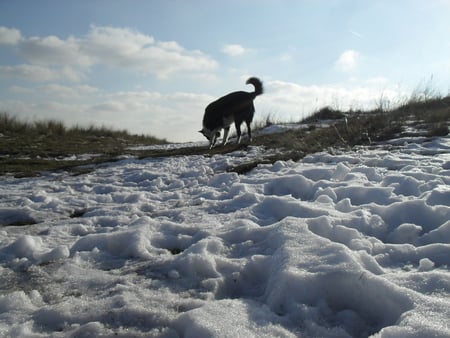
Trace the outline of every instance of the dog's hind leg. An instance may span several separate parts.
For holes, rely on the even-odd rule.
[[[241,139],[241,127],[239,122],[235,122],[235,126],[237,135],[237,144],[239,144]]]
[[[252,141],[251,125],[251,122],[247,121],[246,121],[248,136],[250,144]]]

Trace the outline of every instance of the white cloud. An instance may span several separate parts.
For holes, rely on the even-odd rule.
[[[85,39],[87,46],[93,46],[98,48],[103,51],[116,52],[118,48],[123,49],[123,53],[131,53],[140,51],[144,46],[153,44],[156,40],[151,36],[143,34],[128,28],[105,27],[92,25]]]
[[[175,73],[199,71],[206,72],[216,69],[218,65],[215,60],[198,50],[188,50],[174,41],[157,41],[151,36],[126,28],[105,27],[91,26],[89,32],[84,36],[78,38],[70,37],[63,39],[56,36],[34,37],[21,37],[20,31],[3,27],[0,31],[0,43],[16,44],[18,54],[29,63],[28,67],[44,72],[44,66],[48,75],[40,77],[45,81],[57,78],[72,81],[79,81],[85,78],[87,73],[96,65],[104,65],[141,74],[150,74],[161,78],[165,78]],[[16,74],[23,79],[24,66],[18,68],[4,67],[3,72],[8,72],[10,76]],[[39,76],[33,76],[29,79],[34,81],[38,80]]]
[[[191,71],[207,71],[214,70],[217,66],[217,62],[200,51],[192,50],[187,50],[175,41],[156,41],[152,36],[143,34],[128,28],[102,27],[92,26],[86,37],[80,43],[80,49],[99,63],[118,68],[138,72],[144,74],[152,74],[162,78],[178,72]]]
[[[380,76],[379,77],[375,77],[367,79],[365,82],[370,85],[374,85],[383,86],[387,85],[389,82],[389,81],[386,77]]]
[[[33,89],[20,86],[15,86],[15,85],[8,88],[8,92],[10,93],[22,95],[22,94],[31,95],[35,92],[34,91]]]
[[[52,83],[54,84],[43,85],[35,87],[11,86],[8,91],[14,94],[27,94],[27,97],[39,97],[43,98],[47,100],[65,99],[81,99],[85,100],[94,95],[100,95],[101,92],[98,88],[88,85],[68,86]]]
[[[145,74],[153,74],[161,78],[165,78],[175,73],[184,72],[202,71],[203,72],[211,71],[217,68],[218,66],[217,62],[199,51],[187,51],[180,46],[178,51],[174,47],[175,42],[167,49],[167,43],[155,43],[157,44],[144,49],[139,53],[131,57],[126,58],[122,60],[132,63],[129,64],[130,68]],[[119,57],[116,61],[122,61]]]
[[[237,57],[235,56],[240,56],[248,52],[249,50],[238,44],[226,44],[228,45],[224,45],[222,49],[222,52],[230,56]]]
[[[25,59],[32,64],[52,66],[74,66],[84,68],[90,67],[93,63],[92,57],[81,51],[82,41],[71,37],[65,40],[59,38],[55,36],[48,36],[46,37],[34,37],[22,39],[18,46],[19,54]]]
[[[86,79],[87,75],[85,71],[76,68],[76,67],[65,66],[63,67],[58,69],[58,73],[61,80],[66,80],[72,82],[80,82]]]
[[[77,82],[85,78],[85,75],[81,72],[75,69],[69,67],[57,68],[53,68],[45,66],[29,64],[21,64],[23,65],[9,66],[0,66],[0,74],[2,77],[6,77],[19,79],[34,82],[40,82],[63,81],[67,80]]]
[[[54,81],[60,78],[58,74],[49,68],[36,65],[22,64],[24,65],[10,66],[0,66],[0,75],[3,77],[7,77],[16,78],[33,81],[42,82]]]
[[[20,31],[16,29],[12,29],[2,26],[0,26],[0,44],[13,45],[17,44],[20,40],[21,39],[21,35]]]
[[[320,109],[326,106],[331,106],[332,108],[344,110],[355,109],[371,109],[376,107],[380,103],[380,99],[394,101],[405,95],[397,87],[389,87],[384,82],[384,88],[381,89],[376,85],[371,86],[367,84],[355,85],[350,87],[346,87],[329,85],[317,85],[305,86],[293,83],[278,81],[268,81],[265,85],[265,94],[258,98],[255,102],[260,117],[263,118],[268,114],[275,114],[275,117],[283,121],[298,121]]]
[[[335,64],[337,68],[338,69],[345,72],[351,71],[357,67],[360,57],[360,53],[354,50],[347,50],[342,53],[338,59]]]
[[[185,92],[178,92],[166,94],[155,91],[125,91],[106,93],[94,87],[86,86],[65,86],[52,84],[29,88],[15,86],[10,88],[10,92],[17,95],[26,94],[27,98],[18,100],[14,99],[0,100],[0,111],[13,112],[17,116],[28,120],[33,117],[40,119],[55,119],[63,121],[68,125],[76,125],[89,126],[93,124],[99,126],[105,126],[120,130],[125,129],[133,133],[148,134],[178,142],[196,140],[202,140],[202,136],[197,132],[201,127],[201,121],[205,106],[214,98],[208,95]]]
[[[86,99],[86,97],[96,94],[100,92],[98,88],[86,85],[74,86],[67,86],[56,84],[49,84],[39,88],[41,93],[42,94],[50,96],[48,97],[67,99],[76,99],[81,98]]]

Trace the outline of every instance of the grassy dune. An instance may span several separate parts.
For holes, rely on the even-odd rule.
[[[248,146],[244,143],[240,145],[230,144],[224,147],[219,146],[210,150],[200,147],[196,147],[166,150],[130,150],[129,146],[163,144],[168,142],[149,136],[132,135],[124,131],[116,131],[105,128],[92,127],[84,128],[78,127],[68,128],[60,121],[43,121],[28,123],[19,120],[3,112],[0,116],[0,175],[11,173],[17,176],[32,176],[46,170],[69,170],[76,174],[91,170],[87,165],[94,165],[119,159],[123,155],[135,156],[140,158],[151,157],[201,154],[210,155],[229,152]],[[371,111],[350,111],[344,112],[325,107],[301,122],[305,128],[289,129],[281,133],[257,135],[252,144],[278,150],[268,151],[266,156],[251,163],[244,163],[228,170],[244,173],[260,163],[272,163],[278,160],[299,159],[307,154],[332,148],[350,149],[357,145],[368,145],[398,137],[413,136],[431,137],[448,135],[450,120],[450,96],[442,98],[413,99],[394,109],[386,110],[381,108]],[[86,154],[95,154],[95,156],[80,156]],[[328,121],[327,125],[323,125],[322,121]],[[265,123],[270,124],[270,118]]]
[[[39,121],[31,123],[24,122],[4,112],[0,117],[0,174],[13,173],[17,176],[27,176],[34,175],[44,170],[68,169],[87,164],[95,164],[107,161],[112,161],[127,153],[127,147],[135,145],[144,145],[165,144],[166,140],[160,140],[152,136],[132,135],[125,131],[117,131],[102,127],[91,126],[86,128],[78,127],[67,128],[61,121]],[[93,154],[93,156],[82,156],[80,155]]]

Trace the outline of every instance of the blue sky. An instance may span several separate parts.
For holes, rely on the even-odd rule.
[[[256,99],[257,118],[264,120],[268,115],[280,121],[296,121],[326,105],[341,109],[370,108],[379,104],[394,105],[405,100],[414,92],[430,88],[442,95],[448,95],[450,86],[450,0],[289,0],[243,0],[87,1],[10,1],[0,0],[0,110],[29,120],[50,118],[64,121],[68,124],[100,125],[163,137],[171,141],[196,141],[202,137],[199,133],[204,107],[215,98],[234,90],[253,90],[244,83],[249,76],[258,76],[264,83],[266,93]]]

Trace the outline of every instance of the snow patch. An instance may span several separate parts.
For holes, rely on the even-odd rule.
[[[356,152],[312,153],[299,162],[290,161],[258,166],[244,176],[225,171],[229,166],[261,157],[263,148],[253,147],[226,155],[180,157],[138,160],[128,159],[103,166],[95,171],[75,177],[62,173],[27,179],[5,178],[0,181],[0,329],[1,335],[18,337],[71,336],[221,337],[226,336],[267,337],[407,337],[449,336],[450,298],[450,193],[449,138],[437,138],[430,142],[425,139],[403,140],[389,151],[380,147],[360,148]]]

